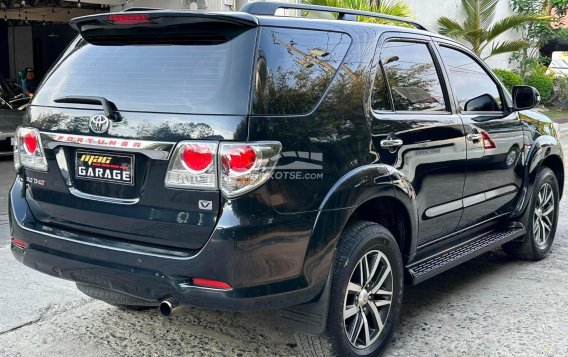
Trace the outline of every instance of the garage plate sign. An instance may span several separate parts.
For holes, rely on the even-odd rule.
[[[115,184],[130,185],[134,185],[134,163],[132,155],[119,155],[103,153],[88,152],[78,150],[76,153],[76,163],[75,178],[80,179],[106,182]]]

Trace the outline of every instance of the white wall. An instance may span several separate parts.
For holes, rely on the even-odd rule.
[[[10,75],[11,79],[16,77],[16,72],[25,68],[26,67],[33,67],[33,51],[32,28],[31,26],[20,26],[14,27],[12,26],[8,28],[8,43],[9,55]],[[14,50],[14,44],[16,45]]]
[[[197,6],[199,10],[220,11],[231,11],[236,9],[228,4],[234,4],[236,0],[128,0],[126,3],[125,8],[136,7],[149,7],[162,8],[177,9],[184,8],[188,9]],[[118,11],[122,10],[122,6],[115,6],[110,9],[112,11]],[[195,2],[194,6],[191,2]]]
[[[430,31],[438,32],[439,27],[437,21],[439,17],[446,16],[452,19],[463,19],[464,15],[462,9],[461,0],[404,0],[411,7],[415,14],[416,19],[427,27]],[[486,62],[493,68],[509,68],[509,54],[504,54],[491,57]],[[499,0],[496,10],[495,20],[498,20],[514,13],[511,8],[508,0]],[[515,31],[510,31],[497,38],[500,40],[511,40],[520,38]]]

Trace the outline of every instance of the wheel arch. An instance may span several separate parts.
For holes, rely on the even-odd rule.
[[[343,176],[327,194],[321,206],[312,229],[304,263],[303,273],[310,285],[321,287],[321,292],[312,301],[289,308],[280,310],[279,314],[281,323],[294,330],[311,335],[323,334],[327,325],[327,314],[330,292],[330,272],[332,271],[336,247],[345,228],[350,222],[361,219],[378,223],[386,227],[397,237],[404,263],[413,256],[416,246],[417,222],[413,192],[408,182],[401,178],[400,173],[382,164],[377,164],[360,167]]]
[[[535,140],[527,151],[524,167],[523,182],[520,197],[516,207],[511,216],[516,217],[522,216],[525,212],[530,202],[530,198],[534,188],[534,185],[538,171],[543,166],[549,167],[555,174],[558,180],[560,192],[561,196],[564,188],[564,158],[561,146],[557,138],[549,135],[542,135]]]

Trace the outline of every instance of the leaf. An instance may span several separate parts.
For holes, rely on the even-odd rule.
[[[497,43],[494,43],[491,49],[490,55],[484,58],[485,59],[495,55],[516,51],[528,47],[529,45],[528,41],[522,40],[513,40],[509,41],[505,41]]]
[[[530,22],[542,22],[549,21],[553,18],[546,16],[536,16],[519,14],[515,14],[502,19],[498,21],[486,31],[488,32],[487,41],[491,41],[506,31],[514,29],[525,23]]]
[[[363,0],[305,0],[304,3],[308,4],[326,6],[345,8],[349,9],[373,12],[393,16],[408,18],[412,17],[413,13],[411,9],[404,1],[396,0],[381,0],[378,8],[375,1]],[[369,17],[362,17],[358,16],[358,21],[378,23],[390,23],[392,22]],[[315,16],[328,18],[326,16],[316,12],[310,12],[309,16],[313,17]]]
[[[440,27],[438,32],[443,35],[454,38],[458,38],[462,37],[465,32],[466,32],[460,24],[453,20],[447,17],[440,17],[437,22]]]
[[[495,11],[497,4],[497,0],[462,0],[462,4],[466,16],[465,17],[464,28],[468,30],[486,29],[493,21],[495,15]]]

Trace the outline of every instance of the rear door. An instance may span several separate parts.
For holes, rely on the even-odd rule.
[[[417,35],[391,34],[385,38],[379,46],[380,68],[375,78],[372,101],[372,116],[371,129],[374,146],[381,161],[399,171],[401,179],[401,184],[416,201],[419,218],[419,245],[423,245],[453,232],[461,218],[462,210],[462,198],[466,161],[465,136],[461,119],[453,110],[449,92],[440,68],[435,58],[435,53],[430,38]]]
[[[48,164],[48,173],[29,172],[30,176],[41,177],[45,185],[31,187],[27,198],[34,215],[41,222],[133,241],[179,248],[198,249],[205,244],[216,223],[220,201],[216,176],[199,166],[205,160],[210,160],[220,141],[247,140],[247,118],[257,31],[253,18],[244,21],[238,17],[216,15],[154,12],[148,20],[140,23],[111,21],[111,15],[87,17],[74,23],[81,31],[81,36],[72,44],[41,85],[30,107],[28,124],[40,130]],[[186,155],[199,161],[193,171],[204,171],[201,181],[194,179],[194,186],[204,185],[202,189],[180,188],[181,184],[189,182],[187,177],[169,169],[169,163]],[[181,140],[202,145],[188,154],[173,150]],[[204,154],[198,151],[203,147],[210,151]]]
[[[483,63],[465,50],[449,43],[440,43],[438,48],[443,62],[448,73],[458,109],[465,125],[467,142],[467,170],[463,201],[464,209],[463,216],[460,222],[460,229],[504,214],[512,210],[512,205],[522,183],[522,171],[521,153],[524,148],[522,125],[517,113],[510,110],[510,104],[501,86]]]

